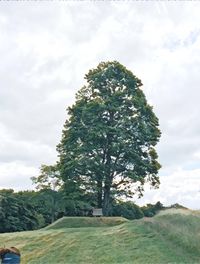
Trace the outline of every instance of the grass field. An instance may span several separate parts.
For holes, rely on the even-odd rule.
[[[16,246],[21,250],[22,256],[22,264],[66,264],[71,263],[76,264],[80,263],[89,264],[115,264],[119,263],[123,264],[140,263],[164,264],[171,263],[200,263],[200,213],[187,210],[174,210],[165,210],[153,218],[146,218],[139,220],[129,221],[123,218],[75,218],[71,217],[61,219],[50,226],[41,230],[27,232],[9,233],[0,235],[0,246]]]

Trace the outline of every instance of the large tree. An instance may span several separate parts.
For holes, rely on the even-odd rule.
[[[103,208],[104,215],[108,215],[110,207],[111,200],[115,196],[131,196],[137,192],[141,196],[144,190],[143,187],[145,182],[149,182],[152,186],[158,187],[159,183],[159,179],[157,175],[160,165],[157,160],[158,157],[154,147],[159,140],[160,134],[158,119],[153,112],[152,107],[148,104],[144,94],[141,89],[142,83],[136,76],[117,61],[99,63],[96,69],[92,69],[85,77],[87,84],[76,94],[76,101],[73,106],[68,108],[68,117],[64,126],[61,143],[58,146],[60,175],[65,184],[66,192],[80,195],[83,193],[93,193],[96,200],[96,205]]]

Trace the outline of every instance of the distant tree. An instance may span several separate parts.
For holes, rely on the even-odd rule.
[[[159,201],[155,204],[148,204],[142,207],[141,208],[142,212],[143,211],[144,216],[148,217],[152,217],[158,212],[161,210],[165,209],[165,208],[161,202]]]
[[[65,208],[64,215],[67,216],[89,216],[89,214],[92,210],[92,207],[89,202],[88,204],[86,201],[74,200],[66,200],[65,204]]]
[[[183,209],[188,209],[188,208],[181,205],[177,203],[173,204],[167,208]]]
[[[41,165],[40,171],[40,175],[31,178],[34,185],[35,184],[36,185],[36,189],[38,190],[37,194],[34,200],[36,202],[38,210],[45,218],[45,222],[49,224],[53,222],[57,219],[60,214],[64,214],[65,208],[64,202],[65,202],[64,196],[62,190],[62,181],[60,177],[60,173],[58,168],[58,164],[54,165]]]
[[[19,198],[13,191],[9,190],[2,190],[4,191],[0,191],[0,232],[10,232],[28,230],[32,230],[38,228],[39,224],[38,216],[37,212],[35,212],[34,208],[29,202]]]
[[[139,219],[143,217],[144,215],[142,211],[139,206],[130,201],[124,202],[121,201],[116,203],[113,206],[112,212],[112,216],[122,216],[128,219]]]
[[[47,223],[52,223],[57,219],[58,219],[59,214],[65,210],[65,205],[64,201],[63,194],[62,192],[49,189],[43,189],[45,190],[40,190],[40,192],[38,194],[37,199],[39,203],[38,206],[40,209],[40,213],[44,215],[45,218]]]
[[[38,176],[31,177],[33,184],[35,184],[37,190],[50,189],[54,190],[58,188],[62,185],[61,180],[59,176],[59,170],[57,164],[55,165],[46,165],[42,164],[40,170],[40,175]]]
[[[159,183],[159,179],[157,175],[160,165],[157,160],[158,157],[154,147],[159,140],[160,134],[158,119],[149,105],[141,88],[142,82],[128,70],[118,62],[112,62],[100,63],[96,69],[92,69],[85,77],[87,84],[76,94],[76,101],[73,106],[68,108],[68,118],[65,123],[61,141],[57,148],[59,153],[59,167],[60,175],[64,183],[66,193],[74,195],[74,198],[79,199],[86,193],[95,193],[97,207],[103,207],[104,215],[108,215],[111,204],[111,200],[113,196],[125,196],[129,197],[136,193],[142,197],[144,182],[149,182],[153,187],[158,187]]]

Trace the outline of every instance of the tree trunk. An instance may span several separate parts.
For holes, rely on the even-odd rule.
[[[52,203],[51,214],[51,222],[52,224],[55,220],[55,210],[56,212],[55,208],[56,210],[55,205],[55,199],[52,195],[51,201],[52,199]]]
[[[106,185],[104,189],[104,193],[103,208],[103,214],[104,216],[108,216],[109,215],[110,205],[110,188],[107,184],[107,187]]]
[[[104,189],[103,209],[103,215],[107,216],[109,215],[110,207],[110,191],[112,183],[111,167],[112,160],[111,159],[111,152],[112,140],[113,136],[111,132],[108,132],[107,135],[107,149],[105,157],[106,159],[106,164],[105,162],[106,168],[106,175]],[[111,110],[109,113],[110,115],[110,119],[108,123],[109,127],[112,127],[114,114]]]
[[[110,207],[110,196],[112,181],[112,177],[109,173],[109,175],[107,175],[105,182],[104,190],[103,205],[103,215],[107,216],[109,215]]]
[[[98,208],[102,208],[102,182],[100,179],[97,183],[97,204]]]

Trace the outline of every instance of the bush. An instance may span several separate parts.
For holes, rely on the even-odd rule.
[[[142,211],[139,206],[130,201],[126,202],[119,201],[121,202],[116,203],[113,205],[112,214],[114,216],[120,216],[124,217],[128,219],[138,219],[143,217],[144,215]]]
[[[158,202],[155,204],[148,204],[145,206],[141,207],[141,211],[142,210],[145,217],[152,217],[159,211],[165,208],[164,207],[162,204],[163,203]]]
[[[83,201],[67,200],[65,203],[65,210],[64,215],[67,216],[88,216],[89,212],[92,210],[92,206],[88,203]]]

